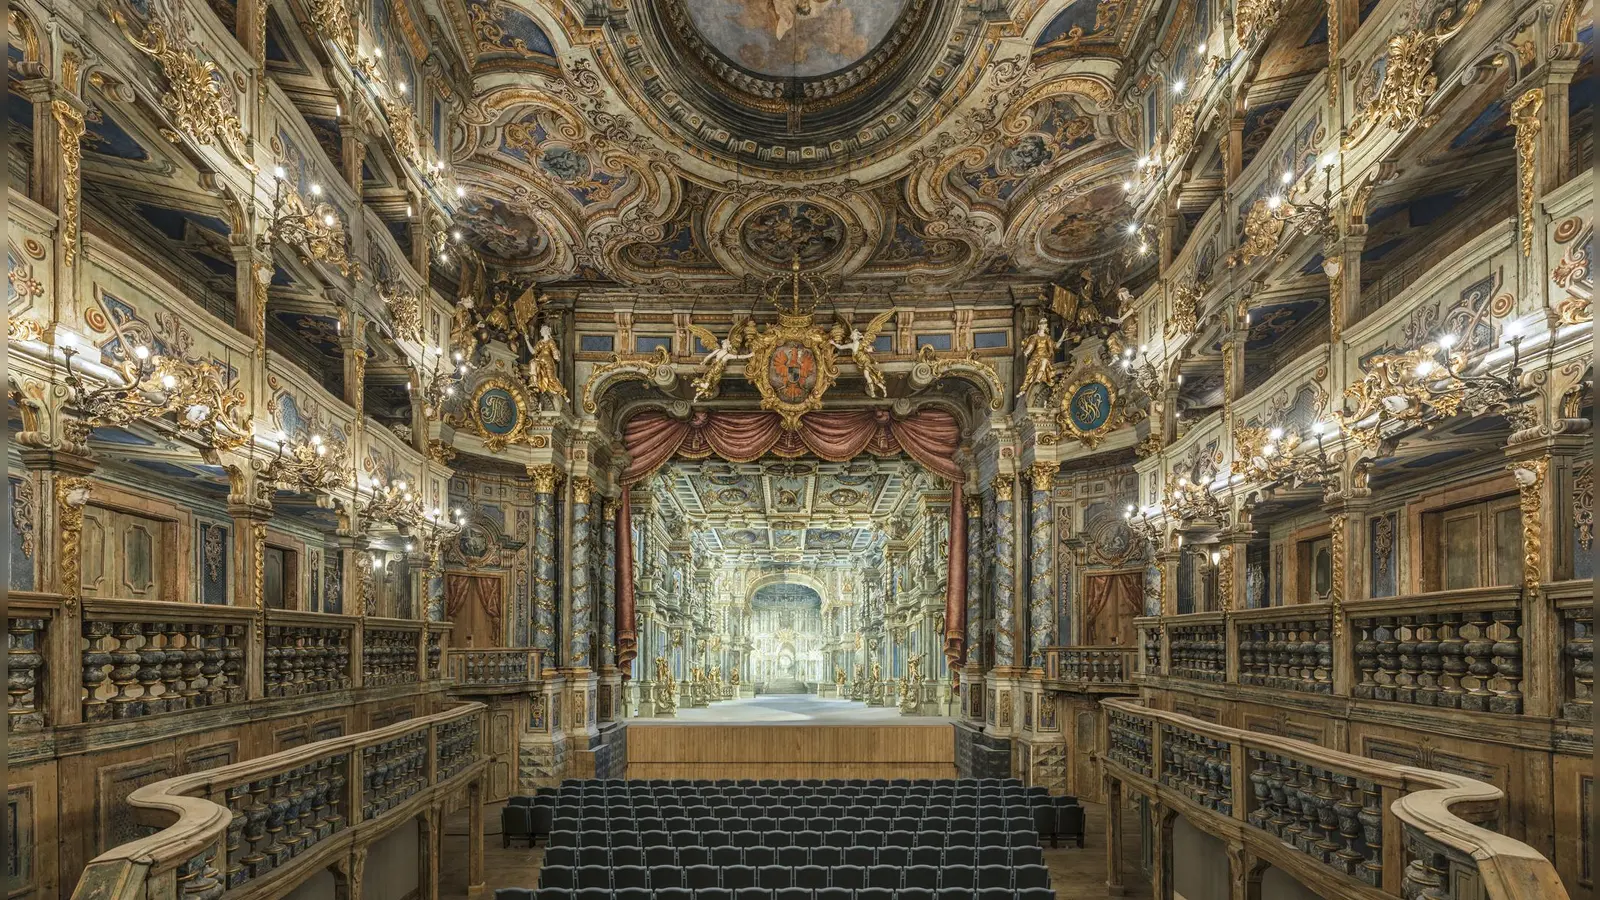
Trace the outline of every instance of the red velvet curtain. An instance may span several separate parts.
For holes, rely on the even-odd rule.
[[[967,569],[967,533],[961,481],[954,481],[950,509],[947,591],[945,618],[944,650],[949,666],[954,672],[965,657]]]
[[[617,557],[614,569],[616,579],[615,596],[616,665],[622,671],[625,681],[631,677],[629,663],[637,656],[637,642],[633,564],[630,486],[624,485],[617,513],[615,546]]]
[[[810,454],[832,462],[846,461],[865,453],[877,456],[908,455],[933,472],[955,483],[964,480],[964,474],[954,458],[960,442],[960,426],[951,414],[937,410],[922,410],[899,420],[884,410],[850,410],[812,413],[801,417],[799,430],[785,432],[777,413],[760,411],[698,412],[685,421],[658,411],[641,412],[630,419],[623,428],[623,438],[632,462],[622,478],[626,485],[641,481],[675,456],[698,459],[714,456],[733,462],[751,462],[769,453],[790,458]]]

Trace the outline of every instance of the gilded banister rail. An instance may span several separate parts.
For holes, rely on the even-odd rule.
[[[1117,646],[1043,647],[1045,680],[1073,683],[1086,687],[1100,686],[1112,689],[1132,691],[1132,678],[1135,668],[1136,648]]]
[[[370,841],[407,815],[445,798],[479,776],[488,763],[483,753],[484,705],[470,702],[445,711],[362,733],[322,741],[256,759],[139,787],[126,798],[138,821],[161,831],[104,852],[87,865],[72,897],[83,900],[212,900],[270,877],[281,878],[285,891],[296,883],[289,871],[308,875],[325,866],[339,850]]]
[[[1504,793],[1497,787],[1458,775],[1380,762],[1281,737],[1226,727],[1169,711],[1149,708],[1132,699],[1105,699],[1102,765],[1105,775],[1183,815],[1227,820],[1257,857],[1292,873],[1325,896],[1462,898],[1480,896],[1489,900],[1562,900],[1568,896],[1551,863],[1526,844],[1495,833],[1467,819],[1492,820]]]
[[[530,684],[540,680],[545,651],[531,648],[451,648],[447,655],[447,671],[457,688],[485,686],[493,687]]]
[[[1473,712],[1543,715],[1587,722],[1592,704],[1592,615],[1585,581],[1549,584],[1531,596],[1520,587],[1475,588],[1345,602],[1340,609],[1323,603],[1136,619],[1138,680],[1234,685]],[[1529,604],[1552,604],[1560,634],[1529,634],[1524,627]],[[1540,709],[1528,709],[1530,684],[1548,685]]]

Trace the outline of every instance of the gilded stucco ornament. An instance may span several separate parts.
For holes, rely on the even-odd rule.
[[[799,255],[793,259],[790,275],[774,279],[767,297],[779,311],[779,323],[761,330],[749,340],[751,358],[746,365],[746,377],[762,396],[761,409],[777,411],[786,430],[798,429],[802,415],[822,408],[824,396],[837,380],[838,373],[834,348],[829,331],[814,323],[814,312],[818,298],[826,295],[819,281],[800,272]],[[810,287],[811,297],[802,298],[802,283]],[[789,289],[787,298],[781,293],[786,281]]]
[[[469,422],[491,452],[500,452],[510,445],[522,442],[526,437],[530,422],[529,411],[532,405],[526,389],[519,381],[503,374],[494,374],[481,379],[470,396],[467,414]]]
[[[1087,373],[1073,382],[1061,394],[1056,417],[1059,426],[1067,430],[1083,444],[1093,450],[1119,422],[1120,398],[1115,385],[1105,374],[1097,371]]]
[[[1380,77],[1369,71],[1355,91],[1356,113],[1342,142],[1344,149],[1355,147],[1381,125],[1398,132],[1415,126],[1430,127],[1437,117],[1424,115],[1424,110],[1438,88],[1438,76],[1432,71],[1439,48],[1456,35],[1480,8],[1482,0],[1470,0],[1458,10],[1450,3],[1425,27],[1412,29],[1391,36],[1387,44],[1386,65]]]
[[[664,347],[658,346],[650,355],[639,357],[618,355],[612,360],[594,367],[584,385],[582,406],[585,412],[592,414],[598,412],[600,395],[610,387],[628,381],[642,381],[651,383],[663,391],[670,389],[677,379],[669,351]]]
[[[62,262],[64,266],[73,266],[78,255],[81,224],[80,215],[82,140],[85,133],[84,114],[74,103],[57,98],[50,103],[52,115],[57,125],[61,156],[60,191],[60,211],[62,230]]]
[[[161,98],[162,106],[175,124],[188,138],[203,146],[218,146],[239,165],[252,173],[257,171],[230,86],[232,82],[222,74],[215,63],[200,58],[188,33],[188,26],[181,12],[168,17],[153,6],[142,33],[135,33],[127,16],[119,9],[110,9],[109,16],[133,46],[156,60],[169,86]],[[174,143],[181,141],[179,135],[164,130],[164,136]]]
[[[378,290],[380,297],[389,311],[391,320],[397,335],[403,339],[420,343],[422,339],[422,304],[417,292],[400,282],[386,280],[380,284]]]
[[[1520,244],[1524,257],[1531,255],[1535,233],[1535,198],[1538,137],[1542,127],[1539,114],[1545,100],[1544,91],[1535,87],[1521,95],[1511,107],[1510,122],[1515,130],[1515,144],[1518,161],[1518,187]]]
[[[1523,541],[1523,588],[1528,599],[1536,596],[1542,582],[1542,489],[1548,474],[1550,459],[1547,455],[1510,463],[1506,468],[1513,473],[1518,487]]]
[[[1285,0],[1239,0],[1234,11],[1235,34],[1239,44],[1246,45],[1259,37],[1263,37],[1275,27],[1282,15],[1286,5]]]
[[[1226,255],[1225,262],[1229,267],[1247,265],[1257,259],[1269,256],[1275,251],[1285,226],[1284,213],[1292,214],[1293,208],[1286,204],[1275,210],[1267,198],[1259,198],[1251,205],[1246,214],[1243,239],[1237,249]]]
[[[54,481],[54,495],[60,552],[57,563],[62,591],[66,596],[62,609],[69,618],[76,615],[78,603],[82,596],[82,536],[85,508],[88,504],[91,488],[90,479],[82,477],[60,477]]]
[[[1553,235],[1555,242],[1566,248],[1552,273],[1552,282],[1567,294],[1557,302],[1556,310],[1558,322],[1566,327],[1592,321],[1592,299],[1593,281],[1590,256],[1593,224],[1580,216],[1571,216],[1556,224]]]

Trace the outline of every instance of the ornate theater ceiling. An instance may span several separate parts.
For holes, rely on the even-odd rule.
[[[696,533],[702,535],[708,549],[726,561],[804,563],[811,565],[849,565],[883,539],[885,525],[912,513],[920,495],[931,479],[918,465],[906,459],[880,460],[865,458],[841,464],[804,458],[739,464],[711,460],[673,462],[663,472],[674,501]]]
[[[954,0],[692,0],[584,5],[556,0],[443,0],[474,84],[451,143],[454,174],[473,199],[459,223],[488,263],[556,284],[688,289],[783,271],[797,253],[808,269],[879,286],[946,289],[1048,279],[1090,263],[1106,268],[1136,264],[1121,226],[1129,217],[1122,185],[1135,166],[1135,103],[1117,97],[1138,3],[1046,0],[1008,4]]]

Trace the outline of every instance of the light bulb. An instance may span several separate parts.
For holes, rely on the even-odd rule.
[[[375,46],[373,50],[373,54],[375,58],[381,59],[383,56],[383,49],[379,46]]]
[[[1269,439],[1274,441],[1281,440],[1284,435],[1284,432],[1282,428],[1272,428],[1269,433]]]
[[[1189,481],[1186,476],[1181,476],[1178,482],[1179,487],[1187,488]]]
[[[432,351],[435,356],[439,356],[443,354],[443,348],[440,346],[436,346],[432,348]]]
[[[1511,339],[1520,337],[1523,330],[1523,326],[1521,322],[1516,320],[1506,322],[1502,329],[1503,336],[1507,339]]]
[[[460,242],[463,238],[463,233],[458,229],[452,232],[452,236],[454,240]]]
[[[1315,435],[1320,436],[1326,431],[1326,423],[1320,420],[1313,423],[1312,430]]]
[[[325,455],[327,450],[326,446],[322,445],[317,445],[315,449],[316,454],[320,457]]]
[[[165,388],[170,389],[174,388],[177,382],[175,377],[169,374],[165,376],[161,379],[161,383]]]
[[[1122,185],[1125,192],[1132,192],[1133,188],[1132,182],[1128,180],[1125,180]]]
[[[149,358],[150,352],[148,348],[142,345],[133,348],[133,355],[140,360],[145,360]]]
[[[1197,46],[1197,54],[1202,55],[1206,54],[1207,48],[1207,44],[1203,42]]]
[[[395,483],[395,487],[399,490],[403,491],[407,489],[407,484],[404,480],[400,480]]]
[[[1294,178],[1294,173],[1291,171],[1285,171],[1282,175],[1280,180],[1283,184],[1287,185],[1293,182]]]
[[[324,442],[320,434],[313,434],[310,439],[311,443],[314,445],[320,445]]]
[[[1129,223],[1126,227],[1126,233],[1130,235],[1136,234],[1138,229],[1136,223]]]
[[[311,193],[314,195],[321,195],[322,189],[320,183],[312,183],[309,188]]]
[[[1148,156],[1144,156],[1139,159],[1137,163],[1138,166],[1143,167],[1147,166],[1150,162],[1150,158]]]
[[[1221,555],[1219,551],[1212,551],[1210,555],[1212,564],[1217,565],[1220,563]]]
[[[1263,446],[1262,451],[1262,456],[1265,458],[1275,455],[1276,451],[1275,445],[1270,443]]]
[[[1415,365],[1415,374],[1420,377],[1424,377],[1430,373],[1434,367],[1434,363],[1429,360],[1424,360]]]
[[[1321,156],[1321,165],[1325,168],[1333,166],[1337,160],[1336,154],[1330,150]]]
[[[1173,84],[1172,88],[1173,94],[1181,94],[1186,84],[1185,80],[1180,79]]]
[[[342,117],[342,104],[337,102],[336,101],[335,108],[335,117],[337,118]]]
[[[286,172],[283,166],[276,166],[274,169],[274,174],[277,179],[281,180],[286,178]]]
[[[459,351],[453,352],[453,358],[457,363],[463,360],[463,354]]]
[[[397,85],[399,92],[403,94],[407,92],[408,89],[405,81],[399,81]]]
[[[1147,345],[1141,345],[1138,352],[1141,356],[1147,354]]]
[[[1454,346],[1457,340],[1456,334],[1444,334],[1439,337],[1437,342],[1441,349],[1447,350]]]
[[[1276,210],[1281,207],[1283,201],[1281,197],[1277,195],[1269,196],[1267,203],[1269,209]]]
[[[466,189],[462,186],[457,186],[455,189],[456,196],[459,198],[464,198],[466,194]]]
[[[1141,255],[1146,255],[1149,250],[1148,243],[1141,243],[1138,248],[1138,253]]]
[[[335,218],[332,214],[328,214],[324,216],[324,224],[328,227],[332,227],[335,223]]]
[[[444,391],[445,396],[453,398],[455,394],[455,390],[453,386],[447,386]]]
[[[414,216],[414,209],[413,205],[408,203],[406,207],[406,215],[409,219]]]

